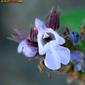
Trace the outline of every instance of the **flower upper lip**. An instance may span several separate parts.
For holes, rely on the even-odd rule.
[[[53,34],[58,44],[62,44],[61,45],[65,43],[65,40],[61,37],[54,31],[53,32],[52,28],[47,28],[45,25],[40,19],[36,18],[35,21],[35,27],[37,28],[38,32],[39,33],[45,37],[43,38],[48,37],[48,34],[46,33],[50,33]],[[60,40],[59,41],[57,37],[59,37]]]

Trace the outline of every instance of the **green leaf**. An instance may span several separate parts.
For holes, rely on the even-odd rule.
[[[84,39],[80,41],[79,40],[78,45],[81,51],[85,52],[85,39]]]

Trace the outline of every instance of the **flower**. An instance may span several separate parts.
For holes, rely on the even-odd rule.
[[[37,28],[36,30],[34,26],[31,26],[30,35],[29,39],[30,37],[30,41],[37,42],[37,35],[38,33]]]
[[[22,40],[19,44],[18,48],[17,49],[18,53],[23,53],[25,56],[30,57],[34,57],[37,53],[37,45],[34,46],[34,42],[32,45],[32,42],[29,41],[25,39],[26,40]]]
[[[40,19],[36,18],[35,21],[35,26],[38,30],[37,41],[38,41],[38,45],[39,49],[38,50],[40,55],[45,55],[46,54],[45,58],[44,63],[46,67],[52,70],[56,70],[60,68],[61,66],[61,64],[67,65],[69,63],[70,59],[70,50],[67,48],[59,45],[63,45],[65,42],[64,38],[62,38],[62,37],[57,34],[59,33],[56,33],[56,32],[51,29],[53,28],[47,28],[45,25]],[[51,37],[49,34],[53,35],[53,36],[52,40],[46,43],[45,44],[45,40],[43,39]]]
[[[81,39],[81,35],[77,32],[71,32],[71,33],[67,35],[67,38],[73,42],[71,43],[76,43]]]
[[[27,57],[33,57],[37,54],[37,50],[38,48],[36,40],[37,32],[32,26],[30,33],[23,32],[20,30],[19,29],[15,29],[13,33],[10,38],[10,39],[15,41],[19,43],[17,50],[18,53],[22,53]],[[29,36],[29,34],[30,34],[30,35]]]
[[[29,35],[23,39],[22,39],[20,43],[19,41],[19,47],[18,45],[17,51],[18,53],[22,53],[27,57],[33,57],[37,54],[37,50],[38,48],[36,40],[37,32],[32,26],[30,33],[30,35]]]
[[[74,65],[74,71],[78,71],[83,70],[84,62],[83,57],[84,59],[84,54],[82,52],[78,51],[74,51],[71,53],[71,57]]]

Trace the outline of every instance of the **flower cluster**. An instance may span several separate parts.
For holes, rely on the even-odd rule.
[[[84,66],[85,52],[85,31],[85,22],[83,25],[81,29],[80,33],[76,32],[70,30],[70,28],[66,27],[66,29],[64,28],[62,29],[58,26],[60,26],[60,11],[57,9],[52,9],[50,12],[43,21],[38,18],[35,18],[34,23],[34,24],[31,28],[30,26],[30,31],[29,33],[23,32],[22,33],[19,29],[15,29],[13,33],[11,35],[10,39],[11,39],[19,43],[18,47],[17,48],[17,52],[20,53],[25,54],[23,55],[31,59],[35,59],[36,55],[39,58],[40,62],[38,66],[38,70],[39,68],[40,72],[43,72],[45,68],[54,72],[60,72],[61,74],[63,73],[67,73],[68,77],[68,82],[69,82],[74,79],[83,80],[85,79],[84,75],[83,73],[85,72],[84,70],[85,64]],[[65,30],[60,34],[58,33],[58,29]],[[57,29],[57,33],[56,31]]]

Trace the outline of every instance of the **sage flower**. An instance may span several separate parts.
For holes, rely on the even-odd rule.
[[[35,40],[37,39],[35,39],[37,35],[36,29],[35,31],[34,28],[32,28],[30,33],[24,32],[20,31],[22,30],[16,29],[14,30],[10,38],[8,39],[10,39],[17,42],[19,44],[17,50],[18,53],[22,53],[27,57],[34,57],[37,53],[38,45],[37,47],[37,42]]]
[[[26,40],[22,40],[19,44],[18,48],[17,49],[18,53],[22,53],[27,57],[34,57],[37,53],[37,45],[34,46],[34,42],[33,45],[31,41],[30,43],[29,41],[25,39]]]
[[[69,63],[70,59],[70,50],[67,48],[60,45],[63,45],[65,42],[64,38],[61,37],[58,33],[53,30],[51,29],[53,28],[47,28],[45,25],[40,19],[36,18],[35,21],[35,26],[38,30],[37,40],[38,42],[38,51],[40,55],[46,55],[45,58],[44,63],[47,68],[52,70],[56,70],[61,68],[61,64],[67,65]],[[45,40],[43,39],[47,38],[51,37],[52,37],[52,40],[46,43],[45,44]],[[50,34],[52,35],[49,35]]]
[[[81,35],[77,32],[71,32],[71,33],[67,35],[67,38],[73,42],[71,43],[75,43],[74,44],[78,42],[81,38]]]
[[[71,53],[71,57],[74,65],[74,71],[78,71],[83,70],[84,62],[84,54],[82,52],[78,51],[74,51]]]

